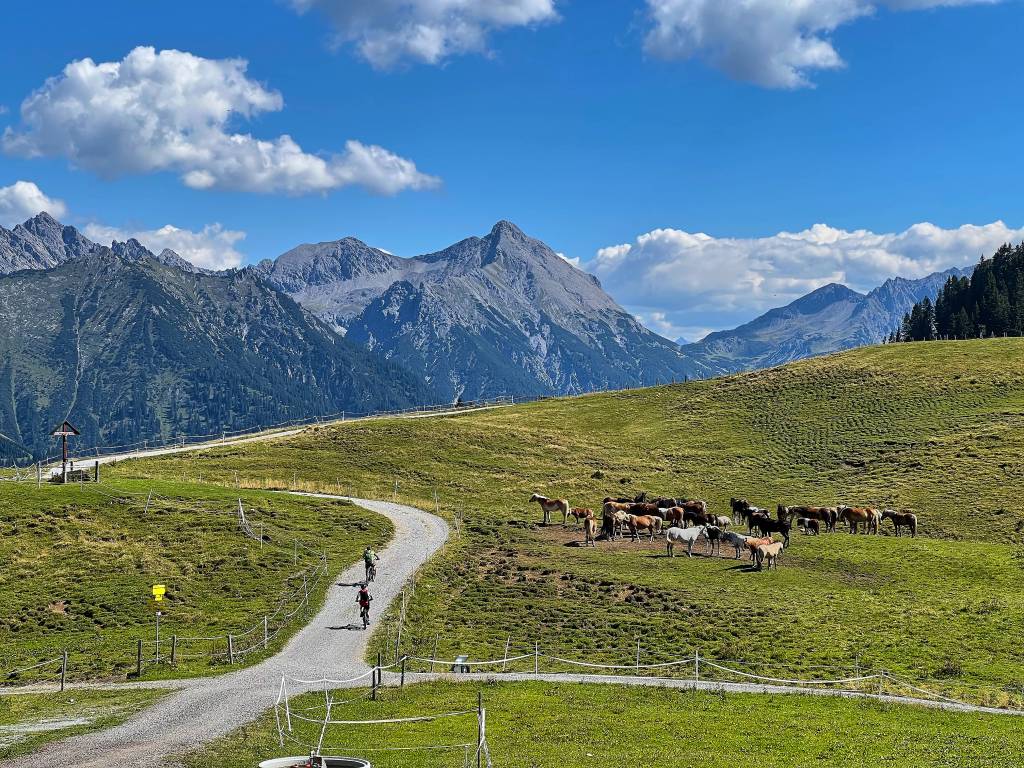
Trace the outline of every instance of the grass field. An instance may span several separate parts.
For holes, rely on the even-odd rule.
[[[202,477],[212,482],[232,482],[236,471],[243,485],[316,487],[390,499],[396,481],[400,499],[432,509],[436,488],[444,514],[462,516],[462,537],[426,570],[409,609],[401,651],[427,655],[437,636],[439,656],[499,657],[506,642],[597,660],[631,663],[639,638],[645,663],[693,654],[745,661],[766,672],[810,676],[820,668],[883,668],[995,705],[1020,704],[1024,648],[1013,638],[1024,617],[1021,484],[1024,472],[1024,342],[1005,340],[875,347],[726,379],[544,402],[445,419],[385,421],[314,428],[294,438],[122,465],[117,472],[130,477]],[[667,560],[660,543],[577,549],[560,526],[539,526],[539,509],[526,503],[531,491],[597,508],[605,495],[631,494],[641,489],[661,494],[705,498],[723,514],[730,496],[743,496],[760,505],[843,502],[913,508],[922,522],[918,540],[855,536],[796,537],[778,572],[754,574],[726,559]]]
[[[321,551],[329,553],[332,573],[357,559],[366,543],[383,544],[391,535],[390,522],[346,503],[170,482],[35,487],[34,483],[0,483],[0,684],[11,685],[57,679],[58,664],[15,675],[9,672],[69,652],[69,679],[123,678],[136,667],[136,639],[145,639],[145,658],[155,657],[153,584],[164,584],[168,590],[162,605],[162,659],[169,657],[171,635],[213,639],[179,644],[177,667],[147,665],[143,677],[183,676],[211,670],[211,652],[224,653],[227,635],[259,625],[262,638],[262,616],[273,614],[283,596],[303,591],[302,574],[317,564]],[[257,539],[246,537],[239,527],[237,513],[239,495]],[[328,581],[310,582],[312,610],[322,602]],[[273,649],[304,623],[301,611],[271,645]],[[213,669],[227,667],[222,660],[215,660]],[[291,611],[299,602],[295,597],[286,607]],[[254,660],[264,653],[260,650],[245,659]]]
[[[608,686],[506,683],[484,686],[488,741],[495,764],[531,768],[573,768],[587,766],[664,766],[722,768],[753,764],[766,767],[835,766],[923,768],[1016,767],[1024,750],[1024,738],[1018,718],[961,714],[869,702],[794,696],[730,695]],[[477,720],[472,716],[424,724],[381,726],[331,726],[326,734],[324,754],[366,757],[378,768],[437,768],[463,765],[466,750],[381,752],[376,749],[474,743]],[[384,692],[377,702],[363,700],[332,709],[334,719],[359,720],[405,717],[475,708],[477,687],[469,685],[425,684]],[[185,760],[189,768],[213,765],[223,768],[250,768],[267,757],[304,753],[296,743],[280,748],[273,713]],[[311,694],[292,703],[311,717],[323,716],[324,695]],[[295,720],[292,737],[301,743],[317,743],[320,729]],[[350,699],[349,692],[340,692],[337,698]]]
[[[115,725],[127,719],[136,712],[159,698],[163,692],[147,690],[103,691],[80,690],[71,692],[23,695],[0,695],[0,759],[29,753],[45,742]]]

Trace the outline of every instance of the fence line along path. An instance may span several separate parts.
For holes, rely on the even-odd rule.
[[[268,692],[275,690],[283,675],[306,678],[311,672],[338,679],[356,677],[370,671],[363,661],[371,632],[362,630],[352,584],[364,578],[362,562],[347,569],[329,589],[324,607],[278,654],[252,667],[219,676],[183,681],[183,688],[131,718],[120,726],[52,743],[32,755],[0,762],[1,768],[36,768],[41,765],[107,768],[111,765],[158,766],[164,758],[193,750],[254,720],[274,705],[274,697]],[[351,499],[360,506],[389,518],[395,526],[395,537],[382,552],[377,578],[372,586],[374,616],[380,616],[399,594],[410,576],[445,543],[449,526],[436,515],[394,503]],[[321,498],[343,498],[326,494],[303,494]]]

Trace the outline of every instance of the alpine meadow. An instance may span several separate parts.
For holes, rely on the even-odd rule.
[[[1024,252],[1020,151],[1019,54],[1005,41],[1024,28],[1024,4],[1010,0],[262,0],[244,7],[186,1],[49,8],[5,8],[0,96],[0,768],[587,768],[600,765],[642,768],[1018,768],[1024,761]]]

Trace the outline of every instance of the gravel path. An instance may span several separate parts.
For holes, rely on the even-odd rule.
[[[324,675],[337,679],[351,678],[370,670],[363,661],[370,633],[362,630],[351,584],[363,578],[362,562],[346,570],[329,590],[324,608],[275,656],[255,666],[221,676],[185,681],[184,686],[118,727],[51,743],[33,755],[0,763],[3,768],[108,768],[115,765],[136,768],[157,768],[169,756],[188,752],[256,719],[273,705],[282,673],[306,678]],[[382,553],[377,578],[372,587],[374,616],[379,616],[399,593],[407,579],[444,544],[448,534],[448,524],[434,515],[399,504],[352,499],[358,505],[389,518],[395,526],[395,537]],[[325,494],[301,494],[323,498],[342,498]]]

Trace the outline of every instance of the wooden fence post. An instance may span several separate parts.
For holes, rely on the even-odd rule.
[[[173,667],[176,663],[177,649],[177,636],[175,633],[172,637],[171,650],[170,659],[170,663]]]
[[[137,645],[137,654],[136,677],[141,677],[143,665],[143,640],[139,638]]]
[[[265,651],[268,647],[269,638],[268,627],[268,617],[264,615],[263,620],[263,647]]]
[[[68,652],[65,648],[62,655],[62,659],[60,675],[60,691],[64,693],[65,687],[66,677],[68,662]]]
[[[99,484],[100,478],[100,463],[97,459],[94,465],[94,482]]]
[[[234,665],[234,645],[233,636],[229,633],[227,637],[228,647],[228,656],[229,664]]]
[[[407,657],[403,655],[401,662],[401,678],[400,687],[404,688],[405,677],[406,669],[406,665]]]

